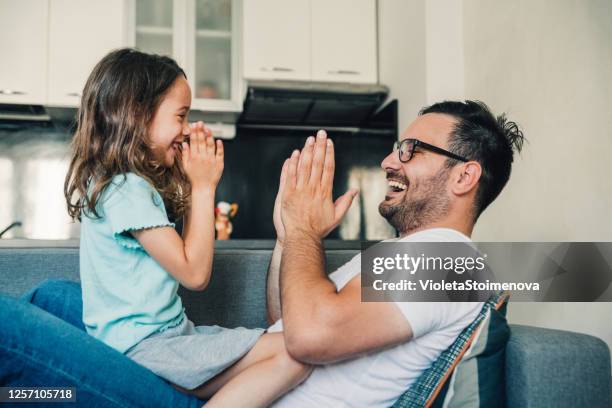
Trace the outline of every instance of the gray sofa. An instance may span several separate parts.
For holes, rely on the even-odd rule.
[[[506,353],[506,398],[508,407],[610,407],[611,395],[610,353],[606,344],[598,338],[582,334],[532,327],[511,325],[511,335]],[[229,241],[216,243],[213,275],[209,286],[204,292],[191,292],[182,288],[180,293],[190,318],[197,324],[217,324],[228,327],[266,327],[265,283],[267,267],[271,254],[273,241]],[[52,278],[60,278],[78,281],[78,241],[41,242],[1,240],[0,245],[0,292],[19,296],[42,281]],[[347,261],[360,249],[359,242],[326,242],[327,267],[330,272]]]

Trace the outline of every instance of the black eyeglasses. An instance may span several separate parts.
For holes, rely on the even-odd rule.
[[[415,150],[417,146],[430,151],[440,154],[444,155],[453,159],[465,162],[469,161],[468,159],[464,158],[446,150],[430,144],[421,141],[417,139],[405,139],[400,142],[397,141],[394,143],[393,150],[398,152],[400,162],[405,163],[409,161],[412,157]]]

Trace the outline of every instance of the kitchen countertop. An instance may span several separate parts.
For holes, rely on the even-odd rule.
[[[79,248],[79,239],[57,240],[18,239],[0,239],[0,249],[11,248]],[[263,240],[235,239],[234,240],[220,241],[215,241],[215,249],[238,249],[261,250],[268,250],[274,248],[275,240]],[[325,240],[324,245],[326,249],[341,250],[356,250],[361,249],[361,241],[329,240]]]

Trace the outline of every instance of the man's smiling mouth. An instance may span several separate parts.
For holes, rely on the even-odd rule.
[[[391,171],[386,174],[387,185],[387,189],[384,201],[387,201],[397,199],[401,199],[405,195],[407,190],[409,186],[409,181],[398,172]]]
[[[388,184],[390,192],[401,192],[406,190],[407,189],[407,185],[402,182],[395,180],[388,180]]]

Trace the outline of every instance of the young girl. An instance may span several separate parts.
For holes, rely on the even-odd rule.
[[[266,406],[299,383],[309,374],[309,368],[293,360],[286,351],[282,334],[265,334],[259,329],[230,328],[195,326],[186,316],[177,291],[179,283],[193,290],[203,290],[209,282],[212,265],[214,238],[214,194],[224,167],[223,142],[213,140],[211,133],[201,122],[191,126],[186,122],[192,96],[184,72],[171,58],[142,53],[129,48],[110,53],[97,64],[86,82],[78,115],[78,125],[72,144],[72,157],[65,185],[65,192],[70,216],[81,221],[80,269],[83,292],[83,319],[88,333],[148,368],[183,391],[204,398],[212,397],[207,406]],[[184,227],[182,237],[177,233],[168,217],[166,207],[173,217],[184,216]]]

